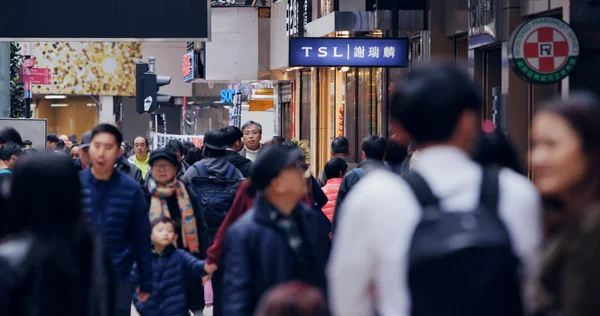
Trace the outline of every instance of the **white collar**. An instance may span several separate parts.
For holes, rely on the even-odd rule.
[[[443,170],[449,168],[454,168],[461,165],[472,163],[472,160],[466,152],[456,146],[442,145],[435,146],[429,147],[416,151],[414,155],[414,169],[419,172],[425,171],[425,172],[433,170]]]

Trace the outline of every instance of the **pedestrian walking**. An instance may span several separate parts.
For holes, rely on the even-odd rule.
[[[168,148],[164,147],[153,151],[150,155],[149,163],[151,168],[150,177],[147,185],[148,199],[150,207],[149,212],[150,221],[165,217],[170,218],[178,229],[176,241],[177,248],[185,251],[200,259],[206,259],[206,251],[209,245],[209,239],[206,224],[199,199],[193,190],[189,190],[177,176],[178,169],[181,165],[176,154]],[[204,289],[202,285],[202,279],[193,275],[183,279],[187,302],[187,309],[195,311],[202,310],[205,304],[204,299]]]
[[[481,99],[467,72],[454,65],[434,64],[411,70],[395,92],[391,108],[391,132],[393,136],[414,140],[418,145],[418,157],[411,172],[401,177],[388,171],[377,170],[366,176],[353,188],[341,208],[344,212],[336,232],[328,273],[330,289],[330,305],[335,315],[360,316],[380,314],[421,316],[454,315],[519,316],[531,311],[532,290],[539,265],[538,255],[542,240],[540,202],[539,195],[528,179],[509,169],[485,169],[471,159],[480,126],[479,118]]]
[[[600,288],[600,277],[597,266],[600,261],[600,250],[597,245],[600,233],[600,134],[596,124],[600,118],[600,101],[591,93],[576,92],[571,94],[567,100],[555,100],[542,105],[534,116],[533,127],[533,146],[531,154],[535,176],[534,181],[542,195],[545,209],[546,239],[541,271],[542,290],[539,303],[540,315],[558,315],[583,316],[600,315],[600,303],[595,294]]]
[[[251,183],[259,193],[252,210],[248,211],[227,230],[225,239],[224,264],[224,315],[232,316],[253,314],[260,298],[269,288],[282,283],[294,280],[302,281],[314,286],[326,294],[324,270],[329,254],[329,223],[321,221],[321,214],[305,204],[300,202],[308,192],[306,178],[308,173],[297,163],[304,155],[299,148],[288,150],[276,145],[270,145],[261,150],[253,166]]]
[[[178,238],[176,224],[169,217],[159,217],[152,221],[152,230],[151,237],[153,248],[152,252],[153,288],[152,294],[148,300],[144,302],[140,301],[138,295],[134,294],[133,299],[136,310],[143,316],[188,316],[187,297],[185,288],[186,280],[190,275],[199,278],[206,274],[204,267],[205,263],[182,249],[177,249],[174,245]],[[132,279],[135,284],[139,284],[139,276],[137,267],[135,264],[132,271]]]
[[[100,124],[91,131],[91,143],[89,147],[89,153],[91,160],[91,167],[81,171],[80,176],[84,201],[83,206],[85,211],[89,218],[93,230],[101,236],[117,274],[117,289],[114,293],[117,309],[116,315],[129,315],[131,308],[131,295],[136,290],[134,285],[129,281],[134,260],[138,265],[140,280],[137,294],[139,301],[143,302],[147,300],[152,290],[152,264],[150,236],[150,226],[148,218],[148,204],[140,186],[136,181],[115,168],[115,163],[121,155],[120,146],[122,139],[122,134],[115,126],[108,124]]]
[[[3,315],[56,316],[114,316],[114,304],[111,296],[115,292],[112,271],[112,266],[105,254],[100,239],[89,231],[81,207],[81,187],[75,166],[68,157],[51,153],[41,153],[27,157],[15,165],[9,211],[3,213],[0,221],[9,227],[8,235],[0,244],[0,309]],[[32,198],[31,192],[35,192],[35,198]]]
[[[334,221],[333,220],[334,212],[337,198],[339,190],[342,180],[348,169],[348,165],[344,159],[340,158],[333,158],[326,164],[324,170],[327,181],[326,185],[322,187],[323,192],[324,192],[328,199],[327,203],[322,209],[323,213],[326,215],[330,222]]]

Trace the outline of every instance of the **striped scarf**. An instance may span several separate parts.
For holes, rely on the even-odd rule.
[[[170,218],[169,207],[168,209],[167,198],[172,196],[175,192],[181,216],[181,233],[184,247],[189,249],[193,253],[199,253],[199,242],[197,234],[197,225],[191,200],[185,187],[177,178],[165,186],[159,186],[154,179],[149,178],[148,183],[148,189],[151,195],[151,199],[149,215],[151,221],[162,217],[166,217]]]

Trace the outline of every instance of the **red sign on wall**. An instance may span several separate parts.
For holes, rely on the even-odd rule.
[[[24,82],[34,84],[42,84],[44,85],[51,84],[51,68],[26,68],[23,70],[24,76]]]

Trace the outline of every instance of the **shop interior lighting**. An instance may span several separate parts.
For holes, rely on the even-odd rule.
[[[342,67],[340,70],[340,72],[347,72],[349,69],[349,67],[345,66],[346,67]]]
[[[51,107],[66,107],[70,104],[62,103],[64,104],[54,103],[56,104],[51,104]]]
[[[46,94],[45,99],[66,99],[66,96],[64,95],[47,95]]]
[[[94,103],[87,103],[87,106],[90,107],[94,107],[97,105]]]
[[[272,95],[252,95],[251,98],[253,100],[273,100],[274,98],[274,96]]]

